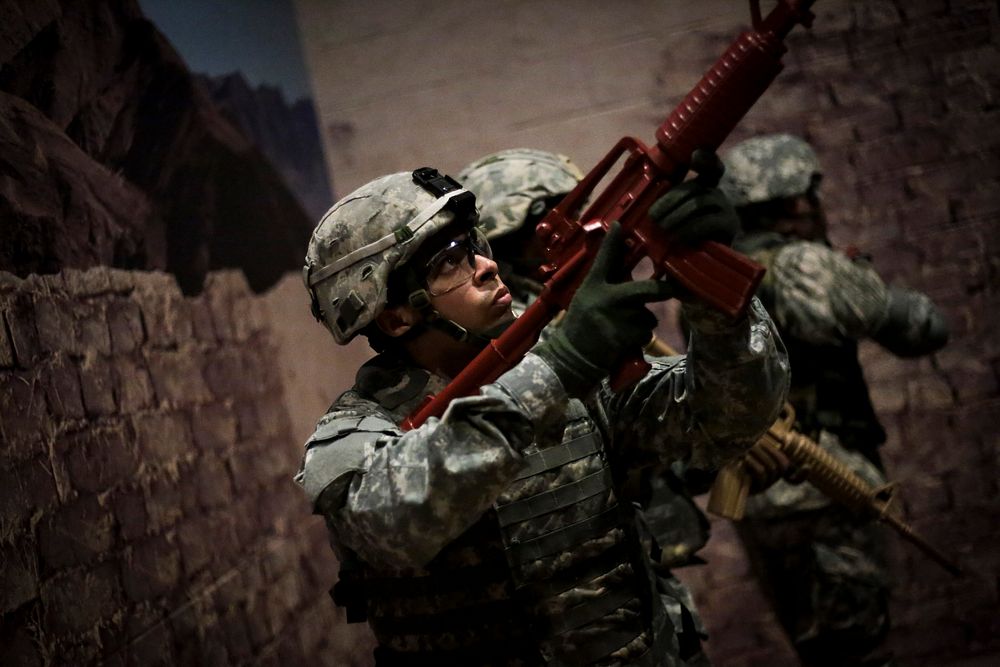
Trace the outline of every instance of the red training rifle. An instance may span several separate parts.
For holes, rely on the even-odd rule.
[[[541,331],[569,302],[593,260],[605,232],[613,221],[619,221],[626,240],[625,276],[646,256],[651,260],[656,278],[667,274],[701,300],[736,320],[744,314],[765,269],[726,246],[709,241],[694,249],[674,243],[647,215],[650,205],[686,176],[695,149],[716,150],[783,68],[784,38],[798,24],[810,26],[813,16],[809,9],[815,0],[782,0],[762,19],[758,0],[750,0],[752,27],[737,38],[655,132],[656,143],[649,148],[635,138],[625,136],[539,224],[536,230],[545,245],[547,264],[541,267],[546,286],[536,300],[509,328],[491,343],[437,395],[429,398],[401,424],[406,429],[415,429],[431,417],[440,417],[452,399],[473,394],[514,366],[535,343]],[[629,386],[644,375],[649,367],[638,352],[611,377],[615,390]],[[578,214],[597,186],[623,157],[623,166],[582,215]]]

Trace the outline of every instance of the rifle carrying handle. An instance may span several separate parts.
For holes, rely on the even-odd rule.
[[[764,267],[722,243],[708,241],[697,248],[688,248],[678,245],[672,246],[663,263],[668,273],[697,298],[735,321],[743,317],[752,298],[765,274]]]

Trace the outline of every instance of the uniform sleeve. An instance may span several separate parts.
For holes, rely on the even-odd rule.
[[[774,257],[769,281],[774,291],[774,316],[780,328],[796,338],[815,344],[836,344],[845,340],[872,339],[899,356],[915,356],[936,350],[948,340],[948,328],[940,312],[926,296],[916,291],[886,285],[868,262],[853,260],[825,245],[809,242],[794,242],[784,247]]]
[[[770,282],[774,292],[774,309],[772,314],[781,330],[796,338],[812,344],[838,344],[846,339],[855,340],[872,336],[885,323],[888,313],[889,296],[887,286],[867,262],[856,262],[825,245],[809,242],[793,242],[782,248],[775,256],[771,268]]]
[[[370,564],[394,569],[421,567],[481,517],[522,468],[521,450],[535,440],[535,433],[558,417],[558,408],[569,400],[552,371],[532,354],[477,396],[454,399],[440,419],[432,418],[417,429],[405,433],[385,417],[368,416],[326,441],[308,442],[305,462],[297,479],[311,495],[317,511],[324,515],[340,546],[349,548]]]
[[[629,390],[616,395],[604,384],[599,397],[607,413],[614,447],[633,464],[679,460],[698,468],[711,469],[743,453],[775,419],[787,395],[789,376],[787,355],[770,318],[758,300],[754,297],[745,318],[736,323],[728,323],[721,315],[704,306],[684,305],[685,317],[691,329],[687,355],[650,360],[653,370]]]
[[[942,314],[927,296],[917,291],[890,286],[888,292],[888,315],[885,322],[873,336],[874,340],[889,351],[900,357],[915,357],[935,352],[947,343],[949,336],[949,328]]]

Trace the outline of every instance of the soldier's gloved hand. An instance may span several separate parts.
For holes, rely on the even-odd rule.
[[[611,225],[589,272],[577,290],[558,328],[548,339],[533,348],[555,371],[570,396],[583,396],[613,370],[626,353],[640,350],[650,339],[658,320],[646,307],[646,303],[668,299],[674,290],[669,283],[656,280],[620,281],[625,252],[624,240],[619,223]]]
[[[720,189],[715,187],[721,167],[716,167],[716,171],[709,176],[701,176],[678,184],[654,203],[649,210],[649,216],[677,242],[693,246],[709,240],[731,245],[740,228],[739,217],[732,205]],[[714,153],[703,151],[701,162],[711,163]],[[707,168],[702,174],[708,174]]]
[[[745,454],[742,462],[744,468],[751,480],[750,493],[758,493],[767,489],[780,479],[784,478],[794,483],[802,481],[801,479],[796,479],[796,468],[788,457],[778,448],[770,442],[762,439],[757,441]]]

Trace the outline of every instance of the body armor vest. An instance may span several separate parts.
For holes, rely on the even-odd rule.
[[[366,616],[379,642],[377,665],[672,665],[673,629],[658,598],[653,595],[652,574],[639,542],[632,503],[619,502],[615,477],[606,457],[603,436],[581,402],[570,401],[564,430],[525,449],[526,467],[482,518],[417,572],[380,572],[363,563],[345,560],[334,596],[338,604],[347,605],[352,621]],[[380,406],[397,424],[404,416]]]

